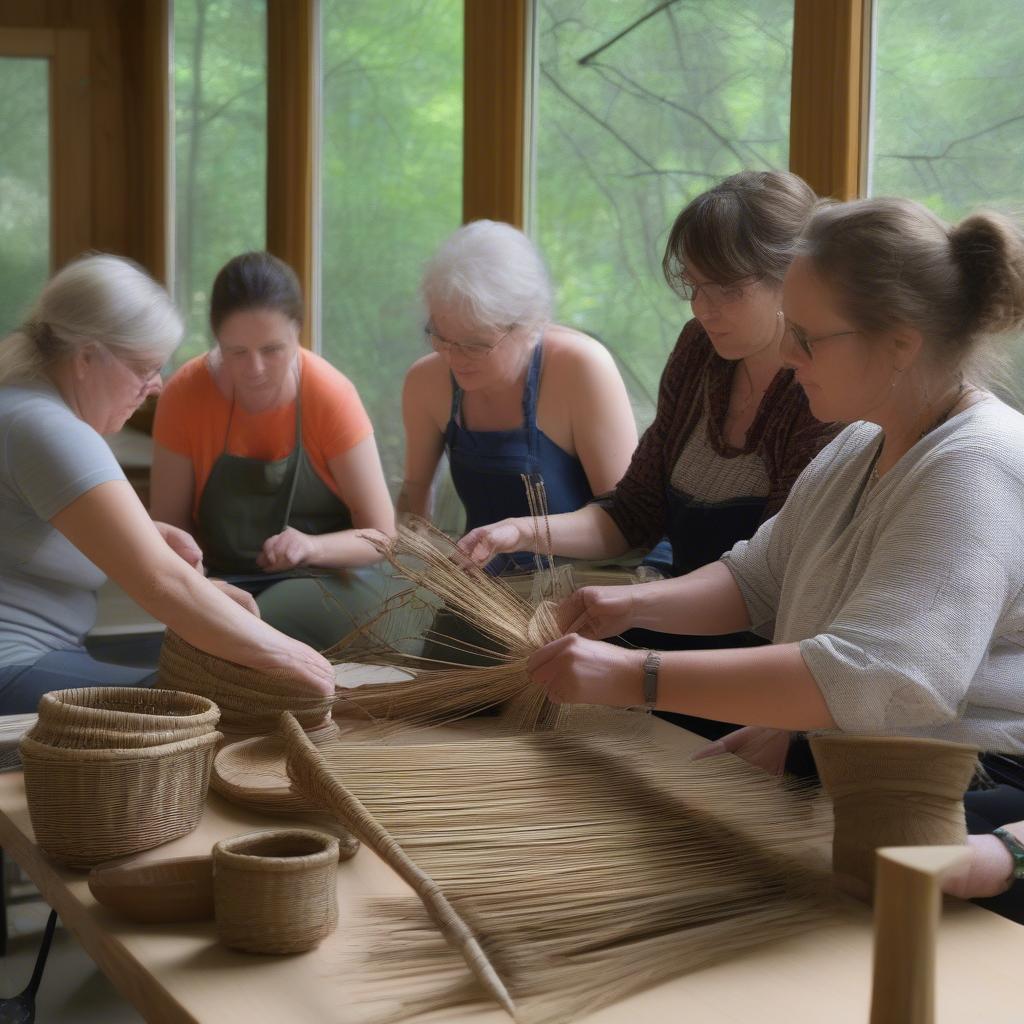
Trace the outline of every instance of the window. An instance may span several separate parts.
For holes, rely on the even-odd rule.
[[[401,479],[404,444],[399,398],[401,382],[408,366],[423,352],[421,313],[417,298],[421,266],[441,240],[460,224],[462,188],[462,54],[463,12],[461,0],[399,0],[375,5],[356,0],[325,0],[322,6],[322,321],[320,352],[355,383],[373,421],[387,477],[393,487]]]
[[[704,0],[698,3],[655,3],[650,0],[539,0],[537,10],[537,113],[532,221],[536,238],[549,263],[558,296],[558,318],[601,339],[616,356],[642,420],[652,416],[660,374],[689,311],[667,288],[661,274],[662,249],[674,217],[691,198],[725,175],[750,167],[787,167],[788,157],[793,0]]]
[[[174,0],[175,166],[175,298],[186,322],[186,336],[174,359],[176,366],[208,348],[208,301],[214,276],[224,261],[241,252],[265,247],[266,197],[266,6],[264,0]]]
[[[946,219],[956,220],[978,204],[1011,210],[1020,207],[1024,189],[1024,64],[1021,60],[1024,32],[1021,21],[1003,0],[935,4],[919,0],[876,0],[872,130],[869,165],[869,194],[902,195],[921,201]]]
[[[21,322],[50,273],[50,220],[49,59],[0,58],[0,221],[0,337],[6,335]]]

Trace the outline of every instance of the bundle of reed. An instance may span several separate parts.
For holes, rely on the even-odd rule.
[[[406,898],[383,901],[376,926],[381,948],[370,950],[376,982],[359,995],[360,1002],[401,1016],[410,1012],[447,1011],[491,997],[524,1022],[566,1021],[675,975],[812,925],[827,906],[827,876],[819,851],[831,825],[805,798],[731,756],[690,763],[650,742],[566,731],[427,745],[335,744],[314,747],[287,715],[282,721],[293,785],[313,803],[331,811],[399,873],[418,895],[427,916]]]
[[[326,653],[333,660],[351,659],[401,665],[413,678],[404,681],[353,689],[337,707],[336,714],[358,713],[376,720],[399,719],[408,724],[437,724],[502,706],[512,728],[528,730],[555,724],[570,712],[552,705],[540,689],[532,685],[525,666],[531,653],[561,635],[550,600],[535,605],[524,595],[522,581],[512,584],[454,556],[454,541],[427,523],[419,522],[415,529],[402,527],[393,542],[377,545],[399,573],[421,590],[430,594],[487,640],[488,646],[470,644],[439,635],[433,636],[435,646],[448,646],[453,652],[482,654],[497,664],[474,666],[430,661],[401,654],[387,631],[401,607],[401,602],[383,609],[379,616]],[[546,569],[543,580],[531,579],[530,587],[558,597],[557,576]]]
[[[199,695],[213,701],[221,710],[220,726],[226,732],[241,735],[251,735],[273,731],[282,712],[289,711],[307,728],[316,728],[328,722],[334,697],[310,694],[302,683],[282,672],[266,673],[223,660],[194,647],[169,629],[162,644],[158,667],[160,684],[167,688]]]

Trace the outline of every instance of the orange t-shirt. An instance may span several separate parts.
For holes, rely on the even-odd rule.
[[[197,517],[200,499],[216,458],[224,453],[270,461],[286,457],[295,447],[295,402],[257,414],[249,414],[236,402],[232,416],[231,401],[222,394],[207,366],[205,354],[188,361],[169,379],[157,403],[153,439],[170,451],[190,458],[194,472],[193,518]],[[323,358],[307,350],[300,350],[303,446],[315,472],[334,493],[341,497],[328,467],[328,461],[349,450],[374,432],[354,384]],[[230,420],[230,435],[224,443]]]

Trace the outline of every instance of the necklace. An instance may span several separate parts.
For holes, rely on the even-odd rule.
[[[973,390],[972,386],[961,381],[959,385],[953,401],[938,418],[930,423],[918,436],[917,441],[919,441],[946,422],[966,394]],[[880,479],[878,466],[884,445],[884,439],[873,457],[867,483],[866,491],[872,489]]]

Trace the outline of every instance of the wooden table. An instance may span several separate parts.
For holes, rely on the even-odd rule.
[[[345,925],[365,914],[368,898],[403,891],[403,883],[369,850],[363,848],[352,861],[338,865],[340,930],[313,952],[289,957],[263,957],[232,952],[216,943],[212,923],[148,927],[125,922],[94,903],[83,874],[52,866],[33,844],[21,773],[0,775],[0,846],[27,871],[46,899],[107,976],[148,1021],[217,1024],[346,1024],[357,1019],[350,1006],[355,995],[345,976]],[[586,1018],[587,1024],[648,1024],[681,1021],[721,1024],[867,1024],[870,993],[871,925],[869,909],[850,903],[815,931],[782,941],[654,988]],[[1024,928],[968,904],[953,903],[946,908],[939,945],[938,1022],[958,1024],[968,1020],[1017,1020],[1024,960]],[[198,829],[189,836],[141,856],[140,860],[209,852],[215,840],[252,829],[295,822],[245,811],[212,794]],[[659,721],[659,742],[676,746],[683,757],[699,740]],[[507,1024],[508,1018],[497,1008],[465,1024]]]

